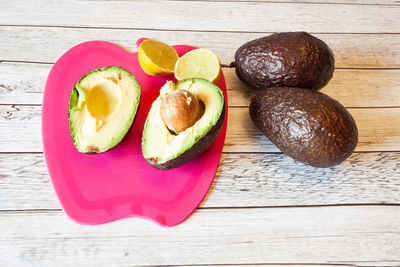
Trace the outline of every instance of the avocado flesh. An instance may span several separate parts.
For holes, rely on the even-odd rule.
[[[334,57],[330,48],[321,40],[305,32],[285,32],[277,33],[251,41],[243,45],[236,51],[235,56],[236,73],[238,77],[252,88],[258,90],[262,90],[271,87],[297,87],[315,90],[319,90],[324,87],[333,76],[334,68]]]
[[[336,165],[340,163],[350,156],[356,147],[358,139],[358,133],[356,123],[348,111],[337,101],[322,93],[306,89],[298,88],[278,87],[280,88],[270,88],[260,92],[256,96],[252,98],[249,111],[251,118],[257,127],[283,152],[296,160],[315,167],[328,167]]]
[[[154,167],[160,169],[168,169],[175,168],[189,161],[209,147],[217,136],[223,124],[224,118],[224,97],[222,91],[215,85],[203,79],[194,78],[181,81],[175,84],[169,81],[160,89],[160,95],[153,103],[146,120],[143,133],[142,142],[142,150],[144,158]],[[189,91],[195,96],[204,104],[204,112],[201,118],[192,126],[176,135],[169,131],[162,120],[160,114],[160,109],[163,98],[169,93],[180,89]]]
[[[69,103],[69,121],[70,131],[74,144],[78,151],[85,153],[99,153],[104,152],[116,146],[124,137],[133,123],[140,101],[140,87],[135,77],[123,68],[113,66],[104,68],[96,69],[83,76],[75,85],[71,93]]]

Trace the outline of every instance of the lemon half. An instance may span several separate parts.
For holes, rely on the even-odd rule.
[[[146,74],[153,76],[166,76],[170,74],[174,73],[174,68],[179,56],[174,48],[162,42],[150,39],[147,39],[142,42],[139,47],[138,55],[139,63],[142,68]]]
[[[214,83],[215,85],[219,81],[221,74],[221,69],[220,62],[217,56],[211,51],[207,49],[200,48],[191,51],[185,54],[176,62],[175,67],[174,73],[177,80],[183,80],[191,78],[202,78]]]

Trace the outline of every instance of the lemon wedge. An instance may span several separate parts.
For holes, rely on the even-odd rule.
[[[207,80],[215,84],[218,83],[219,79],[221,75],[221,69],[220,62],[218,58],[214,53],[207,49],[199,48],[201,49],[196,49],[189,52],[180,57],[176,63],[174,72],[176,80],[183,80],[191,78],[202,78]]]
[[[172,47],[162,42],[150,39],[147,39],[142,42],[139,47],[138,55],[139,63],[142,68],[146,74],[153,76],[166,76],[173,73],[175,65],[179,57],[175,49]]]

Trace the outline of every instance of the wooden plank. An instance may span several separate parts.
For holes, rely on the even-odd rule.
[[[0,142],[8,143],[7,148],[0,149],[0,152],[7,152],[7,150],[12,150],[15,152],[42,152],[41,131],[41,106],[18,106],[0,105],[0,139],[4,140]]]
[[[287,3],[300,4],[302,5],[307,3],[314,4],[333,4],[352,5],[356,4],[363,5],[399,5],[399,2],[396,0],[381,0],[383,1],[375,0],[343,0],[339,1],[335,0],[159,0],[162,1],[175,1],[180,2],[184,1],[184,2],[188,1],[209,2],[249,2],[272,3]],[[93,1],[105,1],[103,0],[90,0]],[[156,1],[152,0],[150,1]]]
[[[341,102],[345,107],[387,107],[400,106],[400,70],[348,70],[336,69],[333,78],[329,83],[322,91]],[[48,73],[52,65],[44,64],[15,63],[4,62],[0,64],[0,104],[41,104],[42,100],[42,95]],[[230,107],[242,106],[249,106],[249,98],[257,92],[251,90],[237,78],[234,69],[227,68],[223,68],[228,90],[228,101]]]
[[[265,267],[316,267],[354,267],[354,265],[348,264],[311,264],[313,265],[303,264],[299,263],[286,265],[287,264],[278,264],[274,263],[272,264],[248,264],[244,265],[240,264],[227,265],[223,264],[213,265],[205,265],[208,267],[246,267],[250,266]],[[174,265],[174,267],[204,267],[204,265]]]
[[[43,93],[47,76],[52,66],[47,64],[37,64],[15,63],[2,62],[0,65],[0,104],[32,104],[37,105],[42,103]]]
[[[316,267],[354,267],[354,265],[350,264],[311,264],[313,265],[299,263],[286,265],[287,264],[278,264],[275,263],[271,264],[248,264],[244,265],[240,264],[227,265],[223,264],[213,265],[205,265],[208,267],[246,267],[250,266],[265,267]],[[204,265],[174,265],[174,267],[204,267]]]
[[[397,19],[400,15],[400,8],[396,6],[352,5],[332,5],[279,3],[245,2],[232,2],[228,4],[221,2],[207,2],[187,1],[183,7],[181,2],[137,1],[133,2],[127,1],[112,2],[108,1],[55,1],[46,0],[31,2],[16,0],[11,5],[6,2],[0,2],[0,25],[40,25],[90,27],[107,27],[153,29],[232,31],[270,32],[275,31],[290,31],[303,30],[313,32],[382,33],[398,33],[400,23]],[[93,9],[97,12],[87,12]],[[74,20],[70,15],[74,13]]]
[[[136,39],[146,36],[171,44],[188,44],[196,46],[209,48],[218,55],[223,64],[230,64],[234,59],[234,54],[237,48],[248,41],[271,34],[269,33],[215,32],[166,31],[152,30],[118,29],[102,29],[43,27],[24,27],[0,26],[0,60],[23,61],[54,62],[68,49],[79,43],[91,40],[103,40],[116,43],[131,51],[136,51]],[[334,51],[336,62],[336,67],[341,68],[400,68],[400,34],[380,34],[313,34],[317,37],[325,41]],[[281,31],[289,31],[288,28]],[[296,30],[306,30],[300,28]]]
[[[325,4],[341,4],[346,5],[350,4],[371,5],[399,5],[399,1],[395,0],[380,0],[382,1],[376,0],[339,0],[341,1],[333,0],[228,0],[230,1],[224,0],[213,0],[211,1],[218,2],[251,2],[274,3],[291,3],[302,4],[306,3]],[[193,1],[206,2],[209,0],[190,0]],[[171,0],[174,1],[186,1],[184,0]],[[167,1],[172,1],[170,0],[164,0]]]
[[[202,206],[207,207],[218,207],[222,206],[231,207],[253,206],[310,205],[388,203],[400,203],[400,170],[400,153],[356,153],[340,165],[326,169],[312,167],[296,162],[284,154],[267,155],[263,154],[247,154],[229,154],[223,155],[213,186],[205,202]]]
[[[355,153],[347,161],[335,167],[326,169],[310,167],[294,161],[286,155],[280,154],[223,154],[220,163],[215,180],[205,200],[201,205],[202,208],[235,207],[250,207],[316,205],[359,204],[383,203],[387,204],[400,203],[400,152],[386,152],[384,153]],[[51,186],[42,154],[0,154],[0,210],[20,210],[59,209],[60,207]]]
[[[368,109],[348,109],[356,121],[359,133],[359,140],[356,151],[399,151],[400,147],[400,108],[386,108],[382,109],[374,108]],[[270,152],[279,151],[254,125],[249,116],[247,108],[231,108],[228,120],[228,129],[224,149],[225,152]]]
[[[400,247],[400,208],[393,206],[348,206],[346,207],[299,208],[249,209],[200,210],[193,214],[185,223],[173,228],[163,228],[140,219],[128,219],[97,226],[82,226],[70,221],[61,212],[21,213],[17,212],[1,213],[1,241],[0,252],[4,266],[53,265],[56,261],[58,266],[81,266],[87,263],[97,266],[168,265],[217,264],[286,263],[347,264],[384,266],[399,266],[398,254]]]
[[[42,152],[40,125],[41,106],[22,106],[0,105],[0,152]],[[371,108],[369,109],[349,109],[356,121],[359,131],[359,142],[356,151],[400,151],[400,108]],[[228,129],[224,149],[225,152],[277,152],[279,151],[254,125],[250,119],[248,113],[248,108],[232,108],[229,110],[228,123]]]
[[[333,77],[326,87],[320,91],[334,98],[340,102],[346,107],[387,107],[400,106],[400,70],[365,70],[336,69]],[[251,97],[258,92],[251,89],[238,79],[233,68],[223,68],[228,90],[228,97],[229,106],[248,106],[250,102]]]

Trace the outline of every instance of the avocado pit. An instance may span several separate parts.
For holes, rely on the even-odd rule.
[[[200,102],[196,96],[189,91],[185,90],[175,90],[167,95],[163,100],[161,104],[160,111],[160,115],[162,120],[167,128],[174,133],[177,134],[193,126],[201,117],[203,112],[202,111]]]
[[[90,90],[87,101],[87,107],[88,111],[92,117],[99,121],[103,121],[112,116],[119,108],[121,104],[122,100],[122,94],[121,89],[118,84],[113,82],[109,80],[105,80],[104,82],[96,86]]]

